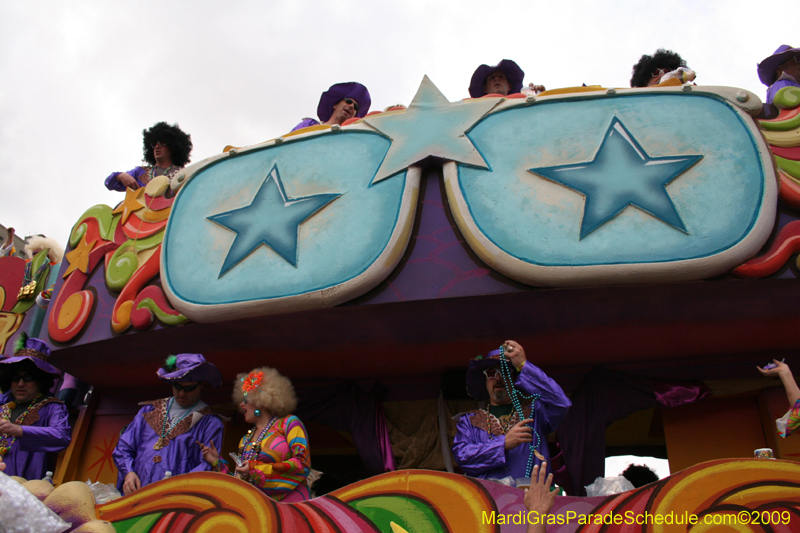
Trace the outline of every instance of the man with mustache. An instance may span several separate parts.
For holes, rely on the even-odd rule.
[[[523,347],[513,340],[508,340],[498,349],[470,361],[467,372],[467,392],[478,400],[488,400],[488,406],[465,413],[458,419],[453,451],[456,461],[468,475],[484,479],[525,478],[528,464],[535,465],[550,461],[546,435],[555,430],[571,404],[559,385],[528,360]],[[514,388],[520,394],[518,406],[512,399]]]

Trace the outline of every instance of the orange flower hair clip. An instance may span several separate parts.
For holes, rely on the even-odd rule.
[[[245,397],[250,392],[258,388],[263,380],[264,373],[260,371],[258,372],[251,372],[246,378],[242,378],[242,390]]]

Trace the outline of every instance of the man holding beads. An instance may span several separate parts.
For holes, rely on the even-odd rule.
[[[510,339],[500,348],[470,361],[467,372],[467,391],[473,398],[490,401],[485,409],[474,410],[463,414],[458,421],[453,451],[456,461],[468,475],[485,479],[526,478],[534,466],[550,459],[546,438],[558,425],[571,403],[559,385],[537,367],[527,360],[523,347]]]
[[[220,386],[222,381],[220,371],[200,354],[181,354],[167,358],[165,366],[158,369],[157,374],[160,379],[172,384],[173,397],[145,402],[131,424],[123,430],[113,454],[114,461],[119,470],[117,488],[126,495],[144,486],[164,478],[166,472],[176,475],[191,472],[207,471],[212,468],[203,458],[201,450],[196,441],[221,444],[223,435],[223,421],[221,416],[213,413],[208,405],[201,400],[201,394],[205,385]]]

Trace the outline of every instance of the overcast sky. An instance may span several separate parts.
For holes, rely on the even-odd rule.
[[[115,206],[123,194],[105,190],[103,180],[111,172],[131,169],[142,161],[142,130],[161,120],[178,124],[193,137],[193,163],[220,152],[226,144],[248,146],[286,133],[305,116],[314,116],[320,93],[338,81],[358,81],[370,88],[374,111],[396,103],[409,104],[425,73],[452,102],[466,97],[471,74],[480,63],[494,64],[505,57],[517,61],[526,73],[525,80],[553,88],[590,84],[627,88],[632,66],[641,55],[663,47],[675,50],[698,72],[698,84],[734,86],[751,90],[763,98],[766,90],[756,76],[756,64],[784,43],[799,47],[796,25],[781,22],[797,13],[797,0],[756,3],[742,0],[630,1],[563,0],[559,2],[519,1],[493,4],[484,0],[415,0],[261,1],[41,0],[36,3],[0,0],[0,224],[15,227],[21,236],[42,232],[66,245],[69,230],[86,208],[99,203]]]

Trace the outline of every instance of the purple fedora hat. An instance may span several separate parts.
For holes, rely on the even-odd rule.
[[[776,71],[779,65],[788,60],[792,55],[800,53],[800,48],[793,48],[788,45],[780,45],[773,54],[765,59],[759,64],[757,69],[759,78],[764,85],[771,86],[776,80]]]
[[[37,368],[46,373],[58,376],[62,375],[61,371],[47,362],[51,353],[50,347],[42,340],[35,338],[29,338],[24,331],[17,339],[15,343],[14,355],[1,361],[0,364],[9,365],[20,362],[25,360],[29,360],[35,364]]]
[[[491,350],[487,356],[480,355],[474,358],[469,362],[467,371],[466,382],[467,391],[470,396],[478,400],[485,400],[489,398],[488,392],[486,386],[486,378],[483,372],[489,368],[501,365],[501,349]]]
[[[332,85],[328,90],[322,93],[318,106],[317,114],[321,122],[323,123],[331,118],[334,105],[341,100],[348,97],[354,99],[358,104],[358,113],[355,115],[362,119],[368,113],[371,103],[371,98],[368,89],[362,84],[355,82],[346,82]]]
[[[470,95],[474,98],[485,96],[484,85],[487,77],[494,72],[500,70],[506,77],[509,84],[509,95],[521,92],[524,77],[524,73],[520,67],[512,60],[505,59],[496,65],[492,66],[483,64],[478,67],[473,74],[471,80],[469,90]]]
[[[218,369],[211,363],[206,360],[202,354],[196,354],[184,353],[176,356],[172,355],[167,358],[164,366],[158,369],[157,374],[160,379],[170,382],[180,381],[193,382],[205,381],[210,385],[214,387],[220,386],[222,382],[222,376]]]

